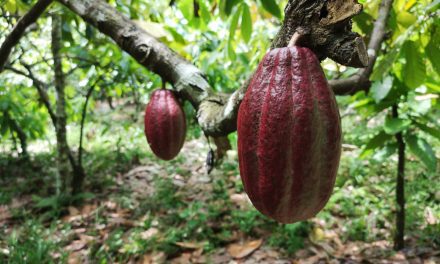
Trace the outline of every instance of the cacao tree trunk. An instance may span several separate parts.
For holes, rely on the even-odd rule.
[[[404,240],[405,218],[405,208],[404,185],[405,157],[405,143],[403,140],[403,136],[401,131],[395,135],[397,141],[398,147],[398,161],[397,168],[396,191],[396,200],[397,204],[396,219],[396,228],[394,240],[394,246],[395,250],[400,250],[404,248]],[[392,113],[394,118],[398,118],[398,105],[393,105],[392,109]]]
[[[62,18],[58,15],[52,15],[52,52],[54,60],[55,86],[57,96],[56,107],[56,126],[55,124],[57,142],[58,158],[58,169],[60,176],[62,179],[62,189],[65,193],[74,194],[81,192],[83,182],[85,177],[85,173],[81,164],[77,164],[67,142],[67,132],[66,128],[67,122],[65,92],[65,81],[62,69],[62,63],[60,51],[62,47],[61,31],[62,25]],[[69,169],[69,161],[74,173],[72,174]]]
[[[65,94],[64,87],[65,89],[64,76],[62,70],[62,63],[60,55],[61,45],[61,36],[62,20],[59,15],[52,15],[52,55],[53,55],[55,79],[54,80],[57,98],[56,101],[56,133],[58,157],[57,164],[59,174],[62,180],[62,190],[70,193],[69,189],[71,185],[71,174],[69,170],[69,149],[67,141],[67,130],[66,132],[67,117],[65,107],[66,103],[65,98]]]

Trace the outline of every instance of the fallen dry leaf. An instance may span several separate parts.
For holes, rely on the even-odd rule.
[[[88,205],[84,205],[81,210],[81,214],[84,216],[87,216],[97,208],[97,205],[95,204],[86,204]]]
[[[69,254],[67,261],[68,264],[79,264],[83,263],[82,259],[82,255],[80,253],[76,252],[73,252]]]
[[[179,256],[179,257],[172,259],[170,263],[177,264],[182,264],[191,263],[191,253],[184,253]]]
[[[156,235],[159,231],[157,228],[152,227],[145,231],[141,233],[140,232],[140,237],[145,240],[147,240],[151,238]]]
[[[180,247],[188,249],[198,249],[203,248],[204,244],[203,243],[187,242],[176,242],[174,243]]]
[[[228,246],[227,250],[230,255],[234,258],[240,259],[250,255],[262,245],[262,239],[260,239],[241,244],[233,244],[229,246]]]
[[[65,247],[66,252],[67,251],[70,251],[75,252],[73,251],[78,251],[86,247],[87,244],[88,243],[82,240],[74,240],[71,244]]]
[[[439,223],[438,219],[436,218],[434,213],[432,209],[428,207],[427,207],[424,212],[425,221],[430,225],[434,225]]]
[[[74,216],[79,214],[80,212],[77,208],[73,206],[69,206],[68,208],[69,214],[70,216]]]
[[[12,217],[12,216],[10,212],[8,207],[6,206],[0,206],[0,223]]]

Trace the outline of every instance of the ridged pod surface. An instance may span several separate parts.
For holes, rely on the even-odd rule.
[[[185,115],[181,106],[171,90],[161,89],[153,92],[150,100],[146,107],[144,121],[146,138],[154,154],[164,160],[170,160],[177,156],[184,143],[186,131],[186,126]]]
[[[341,129],[339,112],[333,92],[330,88],[317,58],[309,48],[295,46],[275,49],[268,52],[260,64],[248,87],[247,91],[239,109],[237,126],[238,134],[238,149],[240,173],[245,189],[254,206],[262,213],[282,223],[291,223],[307,219],[317,214],[326,204],[333,190],[341,153]]]

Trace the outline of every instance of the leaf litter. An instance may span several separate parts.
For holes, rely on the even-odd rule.
[[[58,228],[52,235],[63,240],[64,250],[68,252],[67,263],[90,263],[90,255],[97,250],[109,250],[116,231],[122,241],[118,251],[122,254],[132,250],[126,247],[135,235],[143,241],[163,241],[167,239],[167,230],[163,228],[162,219],[176,208],[163,209],[156,216],[147,211],[139,213],[138,207],[147,199],[156,193],[155,181],[159,178],[168,178],[176,190],[174,194],[183,199],[183,203],[196,201],[216,204],[206,196],[214,192],[213,181],[220,178],[225,179],[228,199],[235,210],[250,210],[251,204],[246,194],[228,183],[240,181],[237,171],[215,170],[208,176],[202,166],[206,152],[206,145],[198,139],[186,142],[182,151],[185,155],[184,161],[171,166],[177,166],[170,172],[167,168],[171,165],[150,160],[142,161],[140,165],[133,168],[125,173],[115,175],[115,185],[85,202],[82,206],[68,206],[67,213],[58,220]],[[267,230],[257,228],[252,236],[240,230],[227,230],[231,233],[216,247],[206,251],[207,241],[199,241],[191,239],[174,242],[178,250],[170,256],[159,250],[133,255],[119,263],[305,263],[440,263],[440,251],[432,247],[417,247],[417,241],[409,240],[410,246],[403,251],[395,252],[387,239],[370,242],[352,241],[345,240],[342,235],[345,231],[343,219],[336,214],[331,227],[318,217],[311,220],[312,228],[307,238],[304,239],[304,248],[298,250],[291,256],[282,249],[271,246],[267,239],[270,235]],[[19,226],[21,222],[14,222],[11,209],[21,206],[28,206],[31,201],[30,197],[24,197],[21,201],[16,199],[9,205],[0,205],[0,224],[7,226],[2,232],[9,235],[15,227]],[[427,225],[436,225],[439,221],[428,207],[424,213]],[[5,242],[0,239],[0,254],[9,254]],[[229,155],[235,160],[236,152],[224,150],[223,159],[227,161]],[[205,222],[214,229],[218,228],[219,222]],[[56,253],[51,256],[55,259],[60,258],[60,254]],[[67,225],[71,226],[66,233],[64,228]],[[183,205],[179,210],[186,210]],[[178,210],[177,214],[185,213]],[[223,200],[218,206],[223,206]],[[123,190],[123,195],[118,194]]]

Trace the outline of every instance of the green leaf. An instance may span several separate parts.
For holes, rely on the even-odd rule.
[[[235,12],[231,19],[230,29],[229,40],[230,41],[234,38],[236,29],[237,29],[238,22],[242,9],[240,8],[238,8]]]
[[[236,59],[236,54],[234,49],[233,44],[231,40],[229,40],[227,46],[227,50],[229,58],[233,61],[237,60]]]
[[[353,17],[353,20],[362,32],[363,34],[368,35],[369,35],[373,27],[373,25],[372,21],[374,21],[374,18],[369,14],[365,12],[361,12],[360,14]]]
[[[385,143],[393,138],[392,136],[388,134],[383,131],[382,131],[377,134],[365,145],[364,149],[361,154],[361,158],[368,150],[373,150],[378,148],[382,148],[385,144]]]
[[[404,11],[400,11],[397,15],[397,21],[398,23],[406,28],[410,27],[413,24],[417,21],[417,17],[408,12]]]
[[[275,0],[261,0],[263,6],[265,10],[266,10],[270,13],[276,17],[281,19],[282,17],[281,11],[278,5]]]
[[[248,5],[244,3],[242,6],[242,13],[241,26],[241,30],[242,36],[245,42],[248,43],[251,37],[252,31],[252,20],[250,11]]]
[[[206,1],[208,0],[199,0],[200,12],[201,17],[205,24],[208,24],[211,19],[211,14],[209,8],[209,2]]]
[[[225,14],[230,15],[234,7],[235,6],[241,2],[243,0],[226,0],[225,3],[225,5],[224,10]]]
[[[382,59],[375,64],[376,65],[370,79],[374,81],[382,80],[385,75],[388,75],[391,68],[393,64],[396,60],[399,54],[399,50],[396,46],[388,52]]]
[[[424,60],[422,55],[419,51],[419,46],[422,44],[412,41],[407,41],[403,46],[402,51],[406,59],[406,62],[403,69],[403,80],[408,87],[413,89],[419,87],[424,81],[426,77],[426,68]]]
[[[437,160],[435,154],[432,149],[430,145],[423,139],[412,135],[405,137],[405,140],[411,152],[421,160],[426,166],[430,171],[435,171],[437,166]]]
[[[71,26],[69,22],[64,22],[62,26],[62,40],[73,43],[74,41],[71,30]]]
[[[393,135],[404,130],[409,127],[410,123],[411,125],[411,120],[398,118],[393,118],[389,116],[385,117],[384,130],[387,134]]]
[[[437,26],[433,30],[430,41],[426,47],[426,54],[428,58],[433,66],[434,69],[439,75],[440,73],[440,30]]]
[[[383,81],[375,81],[372,85],[371,90],[372,96],[375,100],[377,104],[378,103],[384,99],[389,93],[391,89],[393,86],[393,79],[391,76],[387,76]]]
[[[440,130],[439,130],[435,128],[430,127],[425,124],[419,123],[420,122],[415,122],[415,125],[423,131],[432,136],[440,140]]]
[[[193,17],[194,13],[194,7],[193,0],[181,0],[178,2],[178,6],[179,8],[186,20],[191,21]]]
[[[172,27],[167,26],[166,29],[169,33],[170,32],[173,37],[173,39],[177,42],[182,44],[186,44],[186,42],[183,36],[179,33]]]
[[[13,14],[14,13],[17,11],[17,7],[16,2],[15,0],[8,0],[4,6],[5,10],[8,12]]]

